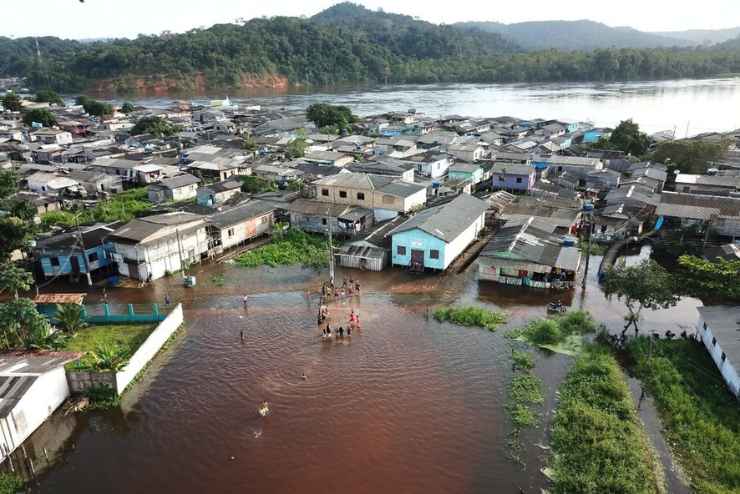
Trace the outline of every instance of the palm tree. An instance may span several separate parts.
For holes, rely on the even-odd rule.
[[[83,328],[87,325],[84,316],[82,306],[77,304],[62,304],[57,306],[56,319],[63,330],[68,333],[74,333]]]

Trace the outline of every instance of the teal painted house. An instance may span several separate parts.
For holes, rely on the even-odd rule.
[[[470,163],[460,162],[452,165],[448,170],[448,180],[453,181],[459,181],[470,180],[472,184],[476,184],[483,180],[484,171],[482,167]]]
[[[416,271],[427,269],[443,271],[476,239],[485,225],[485,213],[488,207],[486,202],[466,194],[461,194],[449,203],[424,210],[418,213],[389,233],[391,237],[392,251],[391,261],[393,265],[406,267]]]

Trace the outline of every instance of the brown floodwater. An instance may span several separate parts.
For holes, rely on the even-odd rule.
[[[614,330],[618,330],[624,311],[618,301],[607,302],[595,284],[595,267],[588,290],[561,294],[477,282],[474,266],[462,275],[414,276],[394,269],[383,273],[346,273],[362,279],[363,295],[331,305],[330,312],[335,324],[345,322],[351,309],[359,310],[363,328],[344,340],[322,341],[316,326],[317,292],[322,276],[311,270],[296,268],[243,269],[229,264],[200,267],[195,289],[181,289],[177,277],[161,280],[144,289],[120,288],[109,291],[109,297],[118,302],[161,301],[166,293],[185,306],[186,328],[173,345],[157,357],[143,379],[125,395],[119,410],[65,415],[58,411],[25,445],[37,469],[32,492],[62,494],[175,492],[179,494],[265,492],[441,493],[538,492],[546,483],[540,472],[546,451],[535,444],[547,444],[547,430],[558,384],[566,372],[571,358],[536,352],[537,372],[545,381],[546,397],[542,425],[523,436],[522,465],[509,459],[510,426],[505,409],[507,386],[511,376],[510,346],[503,334],[529,319],[545,315],[545,303],[559,298],[575,307],[587,308]],[[427,316],[434,305],[454,302],[473,303],[508,311],[509,323],[496,333],[438,323]],[[691,324],[696,301],[687,301],[674,310],[646,314],[645,329],[675,329],[676,321]],[[266,399],[272,414],[259,419],[255,408]],[[242,308],[241,296],[250,293],[249,309]],[[92,292],[89,303],[100,296]]]

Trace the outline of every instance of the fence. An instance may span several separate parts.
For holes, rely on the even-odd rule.
[[[159,322],[164,320],[173,309],[171,306],[162,306],[156,304],[107,304],[83,305],[83,317],[89,323],[128,323],[151,322]]]

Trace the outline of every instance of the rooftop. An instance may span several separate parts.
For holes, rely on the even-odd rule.
[[[462,194],[448,203],[421,211],[389,233],[391,235],[415,229],[421,230],[446,242],[450,242],[454,240],[488,209],[488,203],[467,194]]]
[[[710,307],[698,307],[697,310],[704,321],[712,332],[713,336],[716,338],[727,357],[736,367],[740,361],[740,306],[712,306]]]

